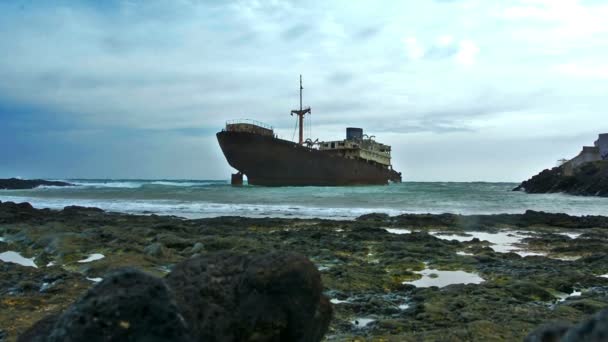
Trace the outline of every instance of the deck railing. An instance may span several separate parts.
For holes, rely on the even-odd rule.
[[[266,129],[273,130],[272,126],[262,122],[256,120],[248,119],[234,119],[236,120],[232,120],[226,121],[226,125],[241,124],[250,124],[258,126]]]

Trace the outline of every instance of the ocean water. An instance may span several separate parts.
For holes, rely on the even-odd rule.
[[[383,186],[331,187],[262,187],[254,186],[232,187],[227,181],[207,180],[69,180],[75,187],[41,187],[30,190],[0,190],[0,201],[29,202],[35,207],[57,209],[70,205],[92,206],[111,211],[144,214],[173,215],[191,218],[226,216],[323,218],[336,219],[351,219],[367,213],[380,212],[395,215],[406,213],[449,213],[472,214],[522,213],[527,209],[567,213],[573,215],[608,215],[608,198],[583,197],[560,194],[528,194],[510,191],[518,184],[513,183],[457,182],[408,182]]]

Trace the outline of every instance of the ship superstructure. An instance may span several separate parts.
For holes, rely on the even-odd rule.
[[[346,129],[346,139],[320,142],[309,139],[304,140],[303,133],[304,116],[311,113],[311,107],[302,107],[302,83],[300,75],[300,109],[292,110],[290,114],[298,116],[299,139],[297,143],[281,139],[276,136],[272,127],[256,121],[246,120],[227,122],[225,129],[217,133],[217,138],[228,163],[238,171],[232,178],[232,184],[242,184],[242,176],[247,175],[249,184],[275,186],[326,185],[347,185],[384,184],[401,181],[401,173],[393,171],[391,161],[391,146],[374,141],[374,136],[364,135],[362,129],[350,127]]]

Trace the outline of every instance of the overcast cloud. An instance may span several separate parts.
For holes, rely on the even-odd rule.
[[[404,174],[404,180],[499,181],[520,181],[566,157],[573,157],[584,144],[591,144],[600,132],[608,132],[606,95],[608,91],[608,5],[600,1],[544,0],[486,1],[478,0],[426,1],[125,1],[2,1],[0,2],[0,133],[0,177],[99,178],[172,178],[225,179],[231,172],[214,137],[228,119],[251,118],[272,124],[282,138],[292,139],[295,120],[289,113],[298,103],[298,76],[304,74],[304,104],[312,106],[312,138],[328,139],[342,137],[346,126],[360,126],[379,140],[393,145],[393,166]]]

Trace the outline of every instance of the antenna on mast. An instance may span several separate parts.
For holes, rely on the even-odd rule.
[[[298,110],[293,110],[291,111],[291,115],[296,114],[299,118],[298,117],[299,127],[299,144],[302,145],[304,141],[303,140],[303,121],[304,115],[308,113],[309,115],[311,112],[311,108],[309,107],[303,108],[302,103],[302,93],[303,89],[302,82],[302,75],[300,75],[300,109]]]

